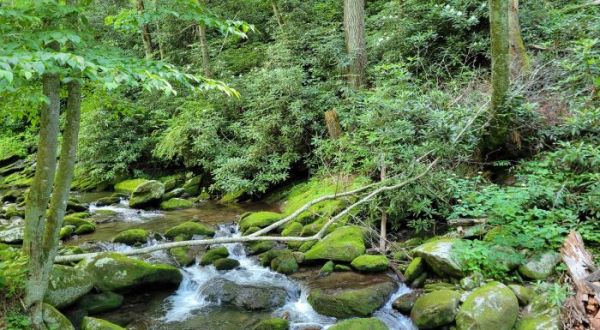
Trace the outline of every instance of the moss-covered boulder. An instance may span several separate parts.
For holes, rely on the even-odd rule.
[[[547,296],[547,293],[533,297],[529,305],[524,308],[520,319],[519,319],[515,328],[517,330],[562,330],[561,311],[556,305],[555,306]]]
[[[519,306],[518,301],[511,289],[499,282],[491,282],[475,290],[469,295],[460,309],[456,317],[457,330],[476,329],[511,330],[516,322],[519,310]]]
[[[152,285],[177,286],[181,281],[183,277],[177,268],[166,264],[153,264],[137,259],[127,257],[118,253],[103,253],[90,260],[85,260],[81,267],[85,267],[89,273],[93,276],[96,287],[103,291],[119,291],[126,290],[143,285]]]
[[[404,273],[405,281],[407,283],[411,283],[415,280],[425,272],[425,261],[420,257],[415,257],[409,264]]]
[[[464,275],[463,267],[452,252],[453,245],[460,240],[456,239],[445,238],[423,244],[413,249],[413,253],[415,256],[423,258],[432,270],[441,276],[449,275],[455,277],[463,277]]]
[[[81,326],[81,330],[126,330],[126,329],[122,327],[105,320],[86,316],[85,318],[84,316]]]
[[[150,180],[142,179],[130,179],[128,180],[122,181],[114,185],[114,188],[115,192],[121,193],[129,195],[133,193],[138,187],[139,186],[149,181]]]
[[[113,242],[118,243],[129,245],[134,245],[146,243],[149,235],[148,231],[144,229],[131,229],[120,232],[113,238]]]
[[[47,290],[44,297],[44,301],[60,309],[73,303],[78,299],[91,291],[94,285],[94,280],[91,274],[83,270],[73,267],[58,265],[53,265],[50,275]]]
[[[467,291],[469,291],[481,286],[484,280],[484,278],[482,274],[478,272],[475,272],[470,275],[462,279],[461,278],[460,284],[461,288]]]
[[[544,253],[536,255],[529,259],[523,264],[519,268],[519,273],[525,277],[529,279],[536,280],[543,280],[550,276],[554,271],[554,269],[561,259],[560,254],[553,251],[549,251]]]
[[[265,266],[270,266],[272,260],[282,254],[286,254],[290,252],[289,250],[276,249],[272,249],[262,253],[258,256],[258,260],[261,265],[267,267]]]
[[[175,198],[181,197],[185,192],[186,191],[182,188],[177,188],[167,192],[163,195],[163,200],[167,201],[168,200]]]
[[[259,285],[239,284],[223,278],[218,278],[209,282],[201,289],[207,300],[213,302],[219,302],[226,305],[231,305],[250,310],[268,310],[280,307],[285,304],[287,297],[287,293],[284,288],[278,287]]]
[[[172,240],[179,237],[185,240],[192,239],[193,236],[208,236],[212,237],[215,233],[214,229],[206,225],[196,222],[188,221],[171,228],[165,233],[165,237],[166,237]]]
[[[213,264],[217,270],[231,270],[239,267],[241,263],[237,260],[229,258],[222,258],[214,261]]]
[[[417,298],[411,310],[411,318],[419,329],[433,329],[452,323],[456,317],[460,300],[461,294],[452,290],[440,290],[425,294]]]
[[[74,234],[79,235],[88,234],[93,232],[97,229],[96,228],[95,224],[89,223],[91,224],[84,224],[78,227],[74,230]]]
[[[345,226],[337,229],[323,238],[305,253],[305,260],[330,260],[342,262],[350,262],[365,252],[365,247],[362,228],[354,226]]]
[[[276,246],[276,242],[274,241],[255,241],[257,242],[252,242],[248,244],[247,250],[250,255],[253,255],[262,253],[272,249]]]
[[[339,272],[348,272],[352,270],[353,269],[349,266],[341,264],[335,264],[334,269],[334,271]]]
[[[209,265],[219,259],[228,257],[229,253],[226,247],[222,246],[218,247],[216,247],[212,248],[205,253],[201,258],[200,263],[200,265]]]
[[[327,276],[310,283],[311,290],[307,300],[315,310],[321,314],[338,318],[361,317],[366,317],[370,315],[385,304],[393,292],[397,289],[397,285],[391,279],[384,275],[378,276],[370,276],[349,272],[335,272]]]
[[[327,261],[321,268],[319,272],[320,277],[321,276],[325,276],[328,275],[334,271],[335,267],[335,263],[332,261]]]
[[[68,226],[65,226],[60,229],[59,236],[60,239],[63,240],[71,236],[74,232],[76,228],[77,227],[70,225],[66,225]]]
[[[303,242],[298,249],[298,251],[305,253],[311,249],[318,241],[316,240],[311,240]]]
[[[300,236],[303,227],[301,223],[296,222],[292,222],[282,230],[281,235],[284,236]]]
[[[253,329],[254,330],[288,330],[290,326],[290,322],[287,320],[280,318],[273,318],[271,319],[263,320],[258,323]]]
[[[76,330],[72,324],[69,319],[52,306],[48,304],[44,303],[43,306],[43,321],[47,329],[52,330]]]
[[[365,329],[372,330],[387,330],[389,329],[386,324],[382,321],[376,318],[354,318],[352,319],[344,320],[336,323],[331,327],[327,329],[332,330],[367,330]]]
[[[193,206],[192,202],[188,200],[180,198],[172,198],[161,202],[160,207],[160,209],[165,210],[173,210],[180,209],[189,208]]]
[[[268,226],[274,223],[282,218],[282,214],[274,212],[264,211],[259,212],[255,212],[247,215],[240,220],[240,228],[242,232],[246,232],[246,230],[252,227],[256,227],[263,228]]]
[[[279,255],[272,259],[270,265],[272,269],[280,273],[290,275],[298,270],[298,264],[295,257],[291,251],[287,250],[284,252],[279,254]]]
[[[356,270],[363,272],[379,272],[387,270],[389,267],[389,261],[387,257],[383,255],[362,255],[352,260],[351,265]]]
[[[102,292],[104,293],[92,294],[88,294],[79,299],[77,305],[78,309],[83,310],[90,314],[97,314],[110,311],[119,308],[122,304],[124,299],[122,295],[112,292]]]
[[[111,205],[120,203],[120,197],[116,196],[107,196],[109,197],[104,197],[99,199],[94,202],[95,205],[99,207]]]
[[[184,183],[183,188],[186,194],[190,196],[195,196],[199,194],[200,192],[201,185],[202,181],[202,175],[197,175],[189,179]]]
[[[180,266],[188,266],[194,263],[195,259],[196,259],[195,255],[190,248],[186,247],[177,247],[169,250],[169,253],[175,260]]]
[[[138,186],[133,192],[129,201],[129,206],[132,208],[142,208],[158,204],[161,200],[164,193],[164,186],[161,182],[154,180],[150,180]]]
[[[507,285],[513,292],[517,298],[521,306],[525,306],[529,304],[534,298],[536,294],[534,289],[530,287],[523,286],[514,284]]]

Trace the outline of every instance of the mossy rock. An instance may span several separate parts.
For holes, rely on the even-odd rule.
[[[283,274],[290,275],[298,270],[298,264],[293,254],[288,249],[288,251],[281,253],[277,256],[271,260],[270,267],[275,271]]]
[[[213,264],[217,270],[231,270],[239,267],[241,263],[237,260],[229,258],[222,258],[214,261]]]
[[[121,232],[113,238],[113,242],[118,243],[129,245],[134,245],[146,243],[149,233],[147,230],[138,228],[139,229],[132,229],[126,230]]]
[[[149,181],[150,180],[142,179],[132,179],[128,180],[122,181],[114,185],[114,189],[116,192],[128,194],[132,194],[138,187],[139,186]]]
[[[536,294],[534,289],[531,289],[533,288],[514,284],[507,285],[513,292],[517,298],[521,306],[525,306],[529,304],[534,298]]]
[[[208,236],[212,237],[215,233],[214,229],[200,223],[189,221],[171,228],[165,233],[165,237],[166,237],[172,240],[177,237],[181,237],[186,240],[192,239],[192,237],[196,235],[201,236]]]
[[[561,261],[561,255],[553,251],[547,251],[547,252],[536,255],[529,259],[523,264],[519,268],[519,273],[525,277],[532,280],[543,280],[552,275],[557,264]]]
[[[160,207],[160,209],[165,210],[175,210],[180,209],[191,208],[194,204],[190,201],[185,199],[177,198],[172,198],[165,201],[161,202]]]
[[[182,279],[182,275],[176,267],[164,264],[153,264],[137,259],[127,257],[118,253],[103,253],[90,260],[84,260],[81,267],[84,267],[93,276],[95,285],[99,289],[103,291],[120,291],[129,289],[144,285],[151,285],[178,286]]]
[[[389,261],[387,257],[383,255],[361,255],[352,260],[351,265],[353,268],[359,271],[372,273],[373,272],[379,272],[387,270],[389,267]]]
[[[415,256],[423,258],[432,270],[436,273],[441,276],[447,275],[460,278],[464,276],[463,267],[453,254],[452,251],[454,244],[458,243],[459,239],[446,238],[442,238],[421,245],[414,249],[413,253]]]
[[[328,261],[322,266],[319,272],[319,275],[324,276],[324,275],[328,275],[334,271],[335,267],[335,265],[333,261]]]
[[[421,294],[421,291],[411,291],[411,292],[404,294],[393,301],[392,306],[394,309],[404,314],[410,314],[414,305]]]
[[[107,197],[101,198],[94,202],[95,205],[99,207],[117,204],[119,204],[121,199],[117,196],[109,196]]]
[[[334,271],[339,272],[348,272],[352,270],[350,266],[345,265],[341,264],[336,264],[334,267]]]
[[[75,229],[74,234],[80,235],[85,234],[91,233],[95,231],[96,229],[96,228],[95,224],[90,223],[88,224],[84,224],[79,226]]]
[[[245,191],[243,190],[238,190],[236,191],[228,192],[221,197],[219,201],[221,203],[234,203],[238,201],[243,195],[244,197]]]
[[[190,196],[195,196],[199,194],[200,190],[200,186],[202,182],[202,175],[196,175],[188,180],[184,183],[183,188],[186,194]]]
[[[316,240],[308,240],[310,241],[305,241],[298,249],[298,251],[306,253],[309,250],[319,241]]]
[[[460,284],[461,288],[468,291],[472,290],[478,287],[483,283],[484,279],[483,275],[479,272],[475,272],[470,275],[462,279],[461,278]]]
[[[167,192],[163,195],[163,200],[167,201],[168,200],[175,198],[181,197],[185,192],[186,191],[182,188],[177,188]]]
[[[63,225],[65,226],[70,225],[77,227],[81,226],[82,225],[89,224],[93,225],[93,222],[84,219],[90,215],[86,213],[77,213],[75,214],[68,215],[64,217]]]
[[[44,303],[43,306],[43,321],[45,325],[48,330],[76,330],[72,324],[66,316],[61,313],[54,307],[48,304]]]
[[[273,318],[271,319],[263,320],[258,323],[253,329],[254,330],[288,330],[290,326],[290,322],[287,320],[280,318]]]
[[[88,294],[84,296],[79,300],[77,305],[79,309],[83,310],[91,314],[97,314],[114,310],[119,308],[122,304],[124,299],[122,295],[112,292],[102,292],[104,293],[92,294]]]
[[[129,201],[129,206],[132,208],[142,208],[153,205],[158,204],[161,200],[164,193],[164,185],[160,182],[155,180],[151,180],[141,184],[132,192],[131,197]]]
[[[554,305],[545,293],[532,298],[530,304],[524,308],[520,319],[519,319],[515,328],[517,330],[562,330],[561,313],[560,308]]]
[[[420,329],[434,329],[452,323],[457,315],[458,307],[460,302],[461,294],[455,291],[449,290],[440,290],[425,294],[417,298],[411,310],[411,318],[415,324]]]
[[[78,299],[91,291],[94,285],[94,279],[92,275],[86,271],[73,267],[54,264],[49,277],[48,287],[44,297],[44,301],[58,308],[65,307],[73,303]]]
[[[405,281],[407,283],[411,283],[425,272],[426,264],[425,266],[425,261],[420,257],[415,257],[410,263],[406,269],[404,273]]]
[[[257,242],[252,242],[248,244],[248,248],[247,249],[249,254],[252,255],[259,254],[267,251],[272,249],[276,246],[276,242],[272,241],[255,241]]]
[[[195,259],[195,256],[188,247],[177,247],[169,250],[169,254],[173,257],[178,264],[182,266],[188,266],[194,263]]]
[[[252,213],[241,219],[240,224],[240,228],[243,233],[248,229],[252,227],[256,227],[263,228],[268,226],[276,222],[282,218],[282,214],[274,212],[265,211],[257,212]]]
[[[300,236],[303,227],[300,223],[296,222],[292,222],[290,225],[286,226],[282,232],[281,233],[282,236],[290,237],[291,236]]]
[[[247,229],[247,230],[243,232],[243,236],[247,236],[257,232],[261,230],[261,228],[259,227],[254,226]]]
[[[365,329],[372,330],[387,330],[389,329],[386,324],[382,321],[376,318],[354,318],[352,319],[344,320],[336,323],[331,327],[327,329],[332,330],[367,330]]]
[[[478,329],[511,330],[516,322],[519,310],[519,306],[518,301],[511,289],[499,282],[491,282],[475,290],[469,295],[460,309],[456,317],[457,330]]]
[[[280,255],[283,254],[291,253],[292,252],[288,250],[284,250],[272,249],[262,253],[258,256],[258,260],[261,265],[266,267],[271,265],[271,261]]]
[[[59,233],[59,238],[62,240],[71,236],[74,232],[76,228],[76,227],[72,225],[69,225],[62,227]]]
[[[222,246],[220,247],[212,248],[205,253],[202,257],[200,261],[200,265],[209,265],[219,259],[228,257],[229,253],[226,247]]]
[[[83,319],[81,326],[81,330],[127,330],[122,327],[105,320],[86,316]]]
[[[362,228],[354,226],[345,226],[337,229],[333,232],[326,236],[320,241],[315,244],[312,248],[305,253],[305,258],[307,261],[312,260],[330,260],[342,262],[350,262],[365,252],[365,247]]]

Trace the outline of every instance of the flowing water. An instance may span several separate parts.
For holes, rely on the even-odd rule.
[[[238,243],[225,244],[230,253],[230,258],[240,261],[240,268],[229,271],[218,271],[212,266],[193,266],[182,268],[183,280],[176,291],[143,291],[126,297],[124,305],[118,310],[102,314],[97,316],[126,326],[130,329],[185,329],[230,330],[250,329],[261,319],[284,316],[289,319],[293,330],[312,329],[325,329],[335,323],[336,319],[316,313],[307,301],[308,291],[308,282],[300,276],[289,277],[272,271],[260,265],[255,258],[247,256],[243,245]],[[78,238],[77,243],[88,241],[104,241],[99,244],[103,250],[122,251],[132,248],[124,245],[105,242],[119,231],[131,228],[145,228],[159,233],[179,223],[193,219],[212,224],[218,228],[216,237],[241,236],[237,226],[231,221],[245,211],[272,208],[263,204],[229,207],[207,202],[195,208],[179,211],[139,211],[128,208],[126,200],[117,205],[90,208],[93,214],[107,210],[114,212],[118,220],[109,223],[99,224],[96,233]],[[205,291],[217,280],[223,279],[242,285],[257,287],[282,288],[287,294],[287,301],[283,306],[270,312],[246,310],[231,306],[226,306],[208,299]],[[401,284],[399,290],[393,294],[388,303],[373,315],[395,330],[409,330],[416,329],[409,319],[391,308],[392,300],[409,291],[405,285]],[[156,252],[150,258],[160,262],[169,258],[166,252]],[[319,270],[301,270],[313,275]],[[156,244],[157,240],[151,240],[148,245]]]

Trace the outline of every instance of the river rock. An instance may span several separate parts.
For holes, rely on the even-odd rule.
[[[491,282],[475,290],[469,295],[460,309],[456,317],[457,330],[478,329],[511,330],[515,324],[518,315],[519,309],[518,301],[511,289],[499,282]]]
[[[460,302],[461,294],[452,290],[440,290],[425,294],[416,299],[411,311],[411,318],[419,329],[432,329],[452,323],[457,315],[458,307]]]
[[[484,279],[483,275],[482,274],[478,272],[474,272],[473,274],[462,279],[461,278],[460,284],[461,288],[468,291],[473,290],[478,287],[483,283]]]
[[[263,228],[268,226],[274,223],[282,218],[282,214],[274,212],[264,211],[259,212],[255,212],[248,214],[240,220],[240,230],[245,233],[249,228],[254,227]]]
[[[55,308],[49,304],[43,303],[43,321],[47,329],[68,330],[75,330],[74,326],[71,323],[67,317],[66,317]]]
[[[81,330],[126,330],[126,329],[110,322],[105,320],[86,316],[85,318],[84,316],[81,326]]]
[[[193,206],[193,202],[190,201],[185,199],[179,198],[171,198],[160,203],[160,209],[165,210],[172,210],[189,208]]]
[[[121,232],[113,238],[113,242],[118,243],[129,245],[134,245],[146,243],[149,235],[148,231],[144,229],[139,228],[137,229],[132,229],[126,230]]]
[[[150,180],[138,186],[133,192],[129,201],[129,206],[132,208],[142,208],[156,204],[160,202],[164,193],[164,186],[161,182],[154,180]]]
[[[76,227],[72,225],[68,225],[66,226],[65,226],[60,229],[59,236],[60,239],[63,240],[71,236],[74,232],[76,228]]]
[[[200,265],[209,265],[219,259],[228,257],[229,253],[226,247],[222,246],[218,247],[216,247],[212,248],[205,253],[202,257],[200,261]]]
[[[549,251],[542,254],[537,255],[527,260],[524,264],[519,267],[519,273],[525,277],[534,280],[544,280],[554,272],[554,269],[561,259],[560,254],[553,251]]]
[[[273,318],[271,319],[263,320],[258,323],[256,327],[253,328],[253,330],[288,330],[290,325],[289,321],[281,318]]]
[[[248,244],[248,253],[251,255],[259,254],[267,251],[272,249],[276,246],[276,242],[274,241],[255,241],[257,242],[252,242]]]
[[[560,309],[553,305],[546,295],[539,295],[532,299],[531,303],[524,308],[522,315],[516,326],[516,330],[562,330],[562,323],[560,317]]]
[[[130,195],[141,185],[144,184],[150,180],[142,179],[130,179],[128,180],[122,181],[114,185],[114,190],[118,193],[122,193],[129,196]]]
[[[0,203],[10,202],[11,203],[15,203],[22,199],[23,196],[23,192],[19,190],[13,189],[7,192],[1,197],[0,198]]]
[[[404,314],[409,314],[411,311],[417,299],[421,294],[419,291],[411,291],[399,297],[393,302],[392,307],[400,312]]]
[[[217,270],[231,270],[239,267],[241,263],[237,260],[229,258],[222,258],[213,262],[213,264]]]
[[[188,266],[194,263],[194,262],[196,258],[194,251],[189,247],[177,247],[169,250],[169,254],[174,258],[177,263],[178,264],[182,266]]]
[[[169,200],[175,198],[181,197],[185,192],[186,191],[182,188],[176,188],[164,194],[163,199],[164,200]]]
[[[102,293],[96,294],[88,294],[79,299],[77,304],[78,308],[87,312],[91,314],[96,314],[106,312],[117,309],[122,305],[124,297],[119,294],[107,291]]]
[[[88,204],[80,203],[76,202],[72,200],[69,200],[67,203],[67,209],[66,207],[67,212],[82,212],[87,211],[89,206]]]
[[[74,234],[79,235],[91,233],[95,231],[96,229],[95,224],[91,223],[87,224],[83,224],[79,226],[74,230]]]
[[[103,253],[90,260],[86,260],[80,265],[88,270],[93,277],[96,287],[103,291],[117,291],[130,289],[141,285],[158,284],[169,286],[178,286],[182,279],[182,275],[176,267],[164,264],[153,264],[137,259],[127,257],[118,253]]]
[[[188,180],[184,183],[183,188],[186,194],[190,196],[194,196],[198,195],[200,191],[200,187],[202,180],[202,175],[196,175]]]
[[[107,196],[109,197],[105,197],[101,198],[94,202],[95,205],[99,207],[111,205],[120,203],[120,197],[116,196]]]
[[[362,228],[354,226],[344,226],[339,228],[338,228],[311,247],[305,254],[305,260],[330,260],[342,262],[350,262],[365,252],[365,247]]]
[[[273,258],[270,264],[271,268],[272,269],[280,273],[290,275],[298,270],[298,264],[295,257],[290,250],[284,250],[283,249],[284,253],[280,253],[277,257]]]
[[[510,284],[512,285],[508,285],[508,286],[513,292],[517,298],[521,306],[525,306],[527,305],[534,299],[535,295],[535,290],[530,287],[520,286],[522,285]]]
[[[383,255],[362,255],[352,260],[351,265],[356,270],[363,272],[381,272],[387,270],[389,267],[389,261],[387,257]]]
[[[334,272],[309,284],[311,289],[308,297],[308,301],[315,310],[321,314],[338,318],[361,317],[365,317],[369,316],[376,310],[385,304],[391,295],[397,288],[397,284],[393,282],[390,278],[384,275],[366,275],[350,272]]]
[[[280,307],[285,304],[287,297],[287,293],[284,288],[242,284],[238,284],[232,281],[227,280],[223,278],[219,278],[209,282],[202,290],[208,300],[214,302],[219,302],[232,305],[249,310],[268,310]]]
[[[462,277],[464,274],[462,267],[457,259],[451,253],[453,245],[459,241],[458,239],[445,238],[426,243],[419,246],[412,251],[415,256],[422,257],[432,270],[441,276],[447,275],[455,277]]]
[[[196,222],[188,221],[171,228],[165,233],[165,237],[166,237],[172,240],[179,237],[185,240],[192,239],[193,236],[208,236],[212,237],[215,233],[214,229],[211,228],[206,225]]]
[[[415,280],[425,272],[425,261],[420,257],[415,257],[409,264],[404,273],[405,281],[407,283],[411,283]]]
[[[336,323],[331,327],[327,329],[332,330],[367,330],[365,329],[372,330],[387,330],[389,329],[386,324],[382,321],[376,318],[354,318],[352,319],[344,320]]]
[[[53,265],[49,278],[48,288],[44,297],[44,301],[58,308],[61,308],[69,305],[92,290],[94,283],[93,277],[86,271],[78,268],[60,265]]]
[[[319,272],[320,277],[321,276],[325,276],[328,275],[334,271],[335,267],[335,265],[333,261],[327,261],[321,268]]]

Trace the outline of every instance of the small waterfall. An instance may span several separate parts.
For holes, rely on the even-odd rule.
[[[89,209],[91,214],[97,213],[102,210],[114,212],[119,219],[123,221],[130,222],[143,222],[145,219],[150,218],[159,217],[163,215],[160,211],[150,211],[138,209],[133,209],[129,207],[129,200],[121,198],[120,203],[111,205],[103,206],[98,206],[94,204],[90,205]]]

